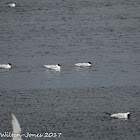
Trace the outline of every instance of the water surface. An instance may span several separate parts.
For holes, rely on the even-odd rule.
[[[14,68],[7,70],[0,69],[0,107],[1,111],[0,124],[0,132],[7,132],[12,131],[10,112],[14,112],[21,125],[23,133],[28,133],[62,132],[62,137],[48,138],[46,139],[77,140],[109,140],[107,139],[116,140],[116,139],[123,140],[140,140],[140,125],[139,120],[140,112],[139,108],[140,104],[138,99],[140,90],[139,86],[140,80],[140,50],[139,46],[140,30],[139,26],[140,16],[139,7],[140,9],[140,0],[107,0],[109,1],[101,0],[56,0],[41,0],[39,1],[35,0],[13,1],[18,4],[14,9],[7,6],[8,0],[0,1],[0,63],[12,63]],[[130,120],[111,119],[103,112],[128,112],[132,112],[132,116]],[[61,72],[51,71],[45,68],[43,64],[59,64],[63,65]],[[93,63],[92,67],[86,68],[79,68],[74,66],[75,63],[89,61]],[[34,140],[34,137],[22,139]],[[12,139],[10,138],[2,138],[2,140]]]

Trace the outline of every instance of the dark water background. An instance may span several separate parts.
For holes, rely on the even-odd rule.
[[[48,0],[14,0],[18,4],[14,9],[7,6],[8,0],[4,0],[0,2],[0,63],[7,63],[9,62],[13,64],[13,68],[9,70],[0,70],[0,108],[1,112],[0,123],[0,132],[12,131],[10,113],[13,112],[18,119],[21,125],[23,133],[30,132],[34,133],[57,132],[62,132],[61,138],[48,138],[46,139],[77,140],[129,140],[140,140],[140,123],[139,119],[140,115],[140,83],[140,11],[140,0]],[[103,112],[126,112],[128,111],[132,112],[132,116],[130,120],[112,120]],[[42,65],[47,64],[58,64],[62,64],[62,71],[58,72],[48,70]],[[93,66],[89,68],[77,68],[73,65],[78,62],[87,62],[92,61]],[[33,137],[29,138],[22,138],[31,140],[36,139]],[[10,138],[2,138],[2,140],[12,139]]]

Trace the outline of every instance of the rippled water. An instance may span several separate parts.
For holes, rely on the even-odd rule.
[[[61,1],[44,0],[36,1],[31,0],[27,1],[17,1],[17,7],[11,8],[7,6],[6,2],[1,2],[0,5],[0,32],[1,30],[0,39],[1,48],[0,51],[0,63],[6,63],[11,62],[14,68],[7,72],[7,71],[0,70],[0,74],[1,78],[0,85],[1,88],[33,88],[64,87],[91,86],[130,85],[139,86],[140,73],[140,56],[139,41],[140,33],[139,22],[140,18],[139,9],[139,0],[135,1],[102,1],[104,0],[96,1],[91,0],[85,1],[81,0]],[[54,73],[46,70],[43,65],[46,64],[58,64],[59,62],[62,66],[62,73]],[[93,63],[93,67],[89,69],[77,69],[74,67],[74,63],[81,62],[87,62],[90,61]]]
[[[87,0],[38,0],[25,0],[21,1],[15,0],[17,4],[15,8],[11,8],[7,6],[8,0],[0,1],[0,63],[13,63],[13,68],[9,70],[0,69],[0,107],[1,111],[0,124],[0,132],[8,131],[12,131],[10,113],[13,112],[20,122],[24,133],[28,132],[37,133],[43,133],[47,131],[62,132],[62,136],[53,139],[83,140],[104,139],[102,140],[114,139],[127,140],[139,139],[140,133],[139,120],[138,116],[140,116],[139,104],[140,63],[140,50],[139,46],[140,30],[139,26],[140,18],[140,11],[139,13],[140,4],[139,0]],[[132,117],[129,121],[119,120],[112,120],[104,114],[105,111],[110,112],[124,112],[128,111],[132,112]],[[42,65],[47,64],[58,64],[62,64],[62,71],[58,72],[48,70]],[[78,68],[73,65],[78,62],[88,62],[92,62],[93,66],[89,68]],[[36,138],[27,138],[31,140]]]
[[[45,134],[45,132],[49,132],[62,133],[60,138],[57,137],[53,139],[72,140],[84,140],[86,139],[91,140],[95,139],[106,140],[110,139],[114,140],[118,139],[125,140],[138,140],[140,135],[140,122],[139,120],[140,112],[139,108],[140,104],[139,100],[140,94],[140,87],[122,87],[124,88],[116,87],[110,87],[106,88],[102,87],[100,88],[76,88],[72,89],[67,88],[57,89],[44,89],[40,90],[36,89],[24,90],[1,90],[0,99],[1,99],[0,106],[1,106],[0,129],[3,132],[7,132],[12,131],[10,112],[13,112],[17,117],[21,125],[22,129],[22,133],[25,134],[28,132],[37,134],[38,133]],[[126,112],[129,111],[133,114],[129,120],[112,119],[104,112]],[[34,137],[25,139],[35,139]]]

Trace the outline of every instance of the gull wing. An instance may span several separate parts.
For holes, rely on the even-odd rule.
[[[21,130],[20,125],[17,119],[14,114],[11,114],[12,118],[12,122],[13,132],[14,134],[18,134],[18,136],[13,137],[13,140],[22,140],[20,136],[19,135],[21,134]]]

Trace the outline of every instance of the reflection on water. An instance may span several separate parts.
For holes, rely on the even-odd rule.
[[[0,72],[8,72],[10,70],[8,69],[0,69]]]

